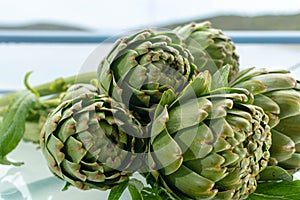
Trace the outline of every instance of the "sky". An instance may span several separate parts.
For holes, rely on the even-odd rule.
[[[110,0],[106,1],[96,0],[28,0],[24,1],[16,0],[0,0],[0,24],[18,24],[44,21],[49,22],[67,23],[82,26],[88,28],[100,30],[107,29],[119,29],[139,28],[143,26],[161,24],[165,24],[169,22],[185,21],[190,19],[225,13],[247,15],[287,13],[300,13],[300,4],[299,0],[236,0],[169,0]]]

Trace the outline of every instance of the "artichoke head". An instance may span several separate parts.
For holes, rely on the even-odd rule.
[[[153,178],[166,188],[179,199],[243,199],[255,191],[257,184],[256,179],[259,173],[267,166],[270,156],[269,149],[271,145],[271,137],[270,128],[268,124],[268,117],[260,107],[248,103],[252,96],[247,90],[226,88],[211,89],[211,75],[207,72],[199,74],[182,92],[178,97],[170,90],[165,92],[155,112],[150,141],[151,149],[148,156],[152,159],[150,177]],[[192,90],[197,98],[190,98]],[[200,86],[199,83],[205,83]]]
[[[187,83],[196,73],[193,63],[193,58],[189,51],[182,46],[182,41],[180,37],[173,32],[156,33],[151,30],[143,30],[137,34],[119,39],[108,55],[103,60],[98,68],[98,81],[100,93],[108,95],[119,102],[123,102],[140,122],[144,125],[150,123],[153,112],[161,97],[164,91],[171,89],[176,93],[180,92]]]
[[[175,28],[173,31],[183,37],[185,45],[191,52],[195,59],[195,64],[199,71],[203,71],[207,70],[213,74],[219,69],[228,64],[233,66],[230,72],[230,79],[239,71],[239,57],[235,51],[235,46],[231,39],[224,34],[220,29],[214,29],[209,21],[199,23],[191,23],[180,26]]]
[[[246,88],[254,94],[254,100],[253,104],[259,106],[265,110],[271,120],[269,124],[272,128],[272,136],[273,144],[270,150],[271,157],[269,165],[277,165],[293,173],[300,168],[300,126],[299,122],[300,118],[300,87],[296,80],[292,76],[289,71],[284,70],[270,71],[263,69],[250,69],[252,68],[239,72],[230,84],[233,87]]]
[[[144,145],[142,138],[142,132],[139,124],[121,104],[116,103],[110,98],[104,95],[90,94],[83,94],[75,98],[65,101],[61,104],[49,115],[42,132],[41,137],[41,147],[50,169],[54,174],[68,183],[84,190],[92,188],[103,190],[111,188],[128,179],[131,173],[137,170],[140,166],[138,153],[143,151]]]

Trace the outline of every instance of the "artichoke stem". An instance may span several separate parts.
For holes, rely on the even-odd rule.
[[[60,98],[56,98],[54,99],[49,99],[41,101],[41,103],[47,107],[56,107],[61,103],[61,99]]]
[[[37,91],[41,97],[59,93],[64,91],[67,89],[63,87],[56,87],[54,90],[53,87],[56,84],[71,85],[75,83],[90,83],[92,79],[96,79],[96,72],[87,72],[89,73],[85,73],[78,75],[76,75],[65,78],[57,79],[51,82],[46,83],[33,87],[33,89]],[[6,95],[1,98],[0,99],[0,107],[8,106],[9,102],[14,98],[19,91],[17,91]]]

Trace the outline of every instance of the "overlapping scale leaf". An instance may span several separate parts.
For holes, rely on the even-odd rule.
[[[270,118],[270,122],[273,144],[270,150],[271,156],[270,165],[277,165],[292,172],[294,172],[298,170],[300,166],[300,162],[299,158],[300,152],[298,147],[300,140],[299,124],[300,120],[300,99],[299,84],[287,70],[268,71],[263,69],[256,69],[250,68],[240,72],[230,84],[230,86],[237,87],[246,88],[254,94],[254,99],[253,104],[263,108]]]
[[[269,149],[271,145],[271,137],[270,128],[268,125],[268,117],[260,107],[246,103],[253,97],[247,90],[241,89],[220,88],[210,91],[211,84],[207,84],[199,85],[194,83],[208,83],[211,79],[210,74],[206,72],[198,75],[183,91],[178,97],[170,89],[164,93],[154,116],[154,122],[161,123],[160,128],[152,132],[150,156],[155,164],[153,166],[152,176],[156,178],[159,183],[180,199],[243,199],[255,191],[257,183],[256,179],[259,173],[267,166],[270,156]],[[197,98],[187,98],[190,94],[193,89]],[[167,116],[167,119],[163,120],[158,116]],[[198,92],[201,91],[206,90],[206,93]]]
[[[196,73],[193,63],[193,58],[189,51],[182,46],[182,40],[174,33],[156,33],[151,30],[144,30],[131,36],[122,38],[116,42],[109,54],[105,57],[98,68],[98,78],[100,93],[108,95],[120,102],[123,102],[133,113],[136,118],[144,124],[148,124],[151,120],[155,106],[160,101],[162,93],[168,89],[172,89],[176,93],[180,92],[182,89]]]
[[[67,91],[62,95],[62,101],[65,101],[70,100],[76,98],[81,95],[86,94],[98,94],[99,92],[97,87],[91,84],[77,83],[79,84],[75,84],[69,87]]]
[[[58,177],[79,188],[84,189],[97,188],[95,189],[105,190],[113,187],[124,181],[127,181],[130,174],[140,167],[139,155],[138,153],[144,151],[144,142],[142,139],[142,132],[139,125],[129,113],[121,104],[116,103],[110,98],[103,95],[89,94],[85,94],[78,97],[66,101],[56,108],[49,116],[42,131],[41,146],[48,163],[50,170]]]
[[[230,72],[230,78],[234,76],[238,72],[239,68],[239,57],[236,53],[234,44],[231,39],[224,34],[221,30],[213,28],[209,21],[198,23],[191,23],[180,26],[174,29],[174,31],[184,38],[184,41],[187,47],[195,58],[195,63],[198,68],[198,71],[202,71],[207,70],[214,73],[225,65],[228,64],[232,65],[232,68]]]

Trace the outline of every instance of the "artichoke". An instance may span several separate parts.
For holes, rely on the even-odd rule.
[[[127,181],[131,173],[135,171],[140,167],[139,152],[143,152],[144,144],[142,137],[142,132],[139,124],[121,104],[115,102],[107,96],[94,94],[84,94],[73,99],[65,101],[61,104],[49,115],[42,132],[41,137],[41,147],[50,169],[54,174],[68,183],[84,190],[94,188],[104,190],[114,187],[123,181]]]
[[[216,79],[216,75],[212,78],[208,72],[199,74],[177,97],[172,90],[165,91],[155,112],[151,133],[149,159],[149,165],[152,169],[151,173],[145,175],[149,179],[153,179],[179,199],[243,199],[255,191],[257,184],[256,177],[267,166],[270,154],[271,138],[270,128],[268,124],[268,117],[260,107],[246,103],[253,97],[246,89],[219,88],[211,79]],[[195,94],[197,98],[192,98]]]
[[[195,58],[195,64],[198,68],[198,72],[199,71],[209,70],[212,74],[227,64],[232,65],[232,68],[230,72],[230,78],[234,76],[239,70],[239,57],[235,51],[235,46],[231,39],[224,34],[221,30],[213,28],[208,20],[201,23],[191,23],[175,28],[174,32],[182,36],[187,47]]]
[[[64,101],[77,97],[83,94],[96,94],[98,93],[98,89],[94,86],[90,84],[80,83],[76,84],[72,84],[64,85],[64,90],[61,91],[54,95],[49,95],[49,97],[48,98],[44,98],[41,104],[39,104],[33,109],[28,113],[27,121],[25,126],[25,130],[26,130],[23,137],[24,140],[29,141],[36,143],[40,143],[40,134],[49,113],[53,111],[58,105]]]
[[[277,70],[269,71],[262,69],[255,69],[251,68],[240,72],[229,84],[233,87],[245,88],[254,94],[254,99],[253,104],[259,106],[265,110],[271,120],[269,124],[272,128],[272,136],[273,144],[270,150],[271,156],[269,164],[272,165],[277,165],[291,172],[292,173],[296,171],[300,168],[300,128],[299,124],[300,120],[300,88],[297,82],[287,70]]]
[[[189,51],[182,46],[182,41],[179,36],[172,32],[156,33],[151,30],[144,30],[131,36],[119,39],[108,55],[103,60],[98,68],[98,82],[100,93],[110,96],[117,101],[124,103],[138,120],[144,125],[150,124],[153,115],[153,111],[158,103],[164,91],[171,88],[175,93],[179,93],[193,76],[197,73],[193,62],[193,58]]]

